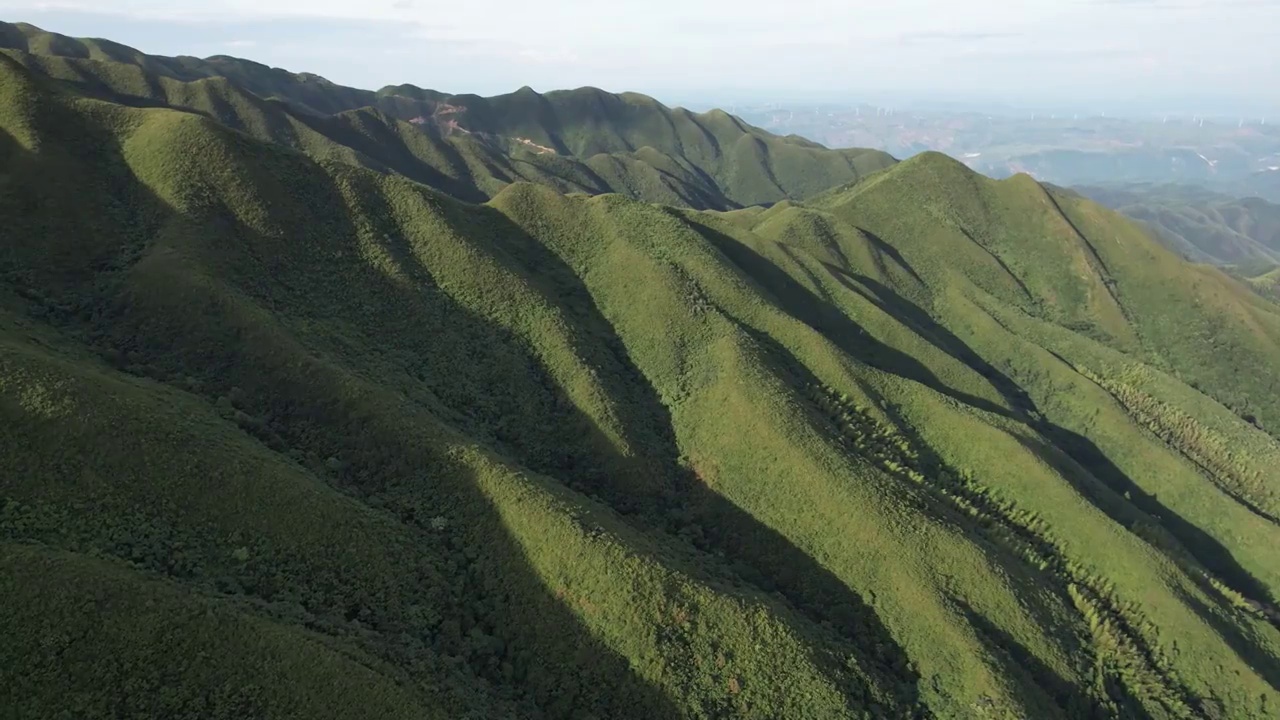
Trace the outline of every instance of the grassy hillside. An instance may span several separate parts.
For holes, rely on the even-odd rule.
[[[820,204],[877,236],[907,238],[936,252],[937,245],[948,241],[966,249],[964,253],[946,259],[938,271],[961,275],[996,300],[1137,357],[1216,397],[1252,422],[1274,429],[1280,421],[1280,405],[1276,401],[1280,330],[1275,306],[1262,300],[1218,270],[1188,264],[1158,246],[1142,228],[1078,196],[1039,185],[1024,175],[996,182],[967,171],[962,165],[938,153],[925,153],[848,191],[823,197]],[[905,203],[917,203],[918,212],[902,212]]]
[[[95,97],[133,105],[162,106],[198,113],[258,138],[302,150],[319,159],[331,159],[400,174],[468,201],[485,201],[513,182],[537,182],[564,192],[616,192],[652,202],[718,210],[807,198],[832,186],[857,179],[894,162],[886,153],[860,149],[831,150],[795,137],[777,137],[720,111],[696,114],[635,93],[616,95],[592,88],[539,94],[528,88],[497,97],[453,96],[409,86],[390,86],[376,92],[338,86],[314,75],[293,73],[234,58],[153,57],[106,40],[70,38],[27,25],[0,24],[0,51],[36,72]]]
[[[486,190],[487,203],[465,203],[395,167],[433,152],[373,110],[320,117],[286,113],[279,138],[205,114],[79,94],[28,56],[0,58],[0,631],[0,704],[22,716],[697,718],[1268,718],[1280,707],[1280,503],[1271,470],[1280,458],[1279,309],[1217,271],[1187,265],[1121,216],[1021,177],[995,183],[930,153],[801,203],[715,213],[646,203],[593,186],[519,182]],[[632,140],[647,111],[612,109],[598,135],[556,131],[566,149],[661,167]],[[309,149],[305,129],[334,125],[351,137],[348,156]],[[523,94],[539,128],[552,97]]]
[[[1169,247],[1194,261],[1226,265],[1240,265],[1259,262],[1280,263],[1280,206],[1255,197],[1239,199],[1221,195],[1192,186],[1164,186],[1139,185],[1111,187],[1081,187],[1075,189],[1090,198],[1151,226],[1157,237]]]

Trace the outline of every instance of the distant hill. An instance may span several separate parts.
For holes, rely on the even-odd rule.
[[[644,98],[581,92],[414,99],[349,108],[350,91],[284,72],[174,77],[187,60],[137,58],[102,40],[78,44],[14,25],[24,45],[0,56],[0,709],[14,718],[815,718],[1273,719],[1280,688],[1280,307],[1216,268],[1184,261],[1123,215],[1023,175],[995,181],[933,151],[893,164],[762,133],[725,113],[683,114]],[[411,103],[441,103],[419,123],[403,119]],[[305,106],[285,97],[311,82]]]
[[[1237,265],[1260,261],[1275,263],[1280,262],[1280,206],[1258,198],[1237,199],[1193,186],[1163,185],[1120,185],[1116,186],[1088,186],[1074,188],[1090,198],[1149,225],[1166,245],[1194,261],[1226,265]]]
[[[1256,196],[1266,199],[1271,202],[1280,204],[1280,160],[1277,164],[1255,172],[1226,187],[1227,190],[1238,196]]]
[[[774,136],[720,111],[697,114],[633,93],[615,95],[590,87],[541,95],[528,88],[498,97],[454,96],[404,85],[373,92],[339,86],[317,76],[275,69],[250,61],[220,56],[207,59],[154,57],[109,41],[73,39],[26,25],[0,24],[0,47],[25,66],[101,98],[138,105],[158,105],[198,112],[256,137],[317,155],[394,171],[467,200],[483,201],[513,182],[532,181],[566,192],[619,192],[638,199],[705,209],[727,209],[803,198],[892,164],[889,154],[866,150],[831,150],[806,140]]]

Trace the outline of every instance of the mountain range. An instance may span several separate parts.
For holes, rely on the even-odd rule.
[[[399,86],[370,93],[233,58],[157,58],[113,43],[0,24],[0,574],[0,704],[17,717],[724,718],[1270,718],[1280,709],[1280,490],[1280,306],[1237,277],[1181,257],[1122,214],[1022,174],[994,181],[935,151],[900,162],[877,150],[838,150],[761,130],[728,113],[673,110],[647,97],[588,89],[479,98]]]
[[[409,86],[390,86],[374,92],[338,86],[314,75],[293,73],[234,58],[159,58],[104,40],[79,40],[44,32],[29,25],[8,25],[0,34],[0,48],[11,48],[10,57],[37,73],[74,85],[80,93],[137,106],[171,107],[199,113],[253,137],[325,158],[405,176],[469,201],[484,201],[514,182],[527,181],[548,185],[562,192],[621,193],[643,200],[722,210],[806,197],[887,166],[893,159],[885,153],[866,150],[831,151],[797,137],[778,137],[748,126],[721,110],[698,114],[679,108],[671,109],[644,95],[614,95],[591,87],[540,95],[527,87],[511,94],[493,97],[453,96]]]

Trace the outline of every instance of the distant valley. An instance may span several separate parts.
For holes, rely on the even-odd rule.
[[[946,152],[981,173],[1000,178],[1023,171],[1042,181],[1068,186],[1107,183],[1169,183],[1198,184],[1236,197],[1256,196],[1280,203],[1280,125],[1256,117],[1229,121],[1182,116],[1143,120],[1077,115],[983,113],[891,110],[867,106],[816,106],[789,108],[749,107],[736,109],[746,120],[775,132],[794,133],[834,147],[846,146],[875,147],[902,159],[927,150]]]

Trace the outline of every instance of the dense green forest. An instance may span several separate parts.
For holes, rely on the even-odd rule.
[[[0,225],[0,704],[12,717],[389,718],[1274,718],[1280,709],[1280,490],[1280,306],[1224,271],[1187,262],[1122,214],[1020,175],[995,182],[936,152],[904,160],[774,136],[720,111],[696,115],[641,97],[588,90],[475,98],[402,87],[371,93],[234,59],[156,58],[106,41],[74,40],[21,25],[0,26]]]

